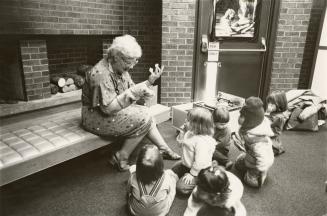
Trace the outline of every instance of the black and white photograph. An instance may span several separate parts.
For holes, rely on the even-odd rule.
[[[327,0],[322,0],[0,0],[0,216],[327,216]]]
[[[218,0],[215,6],[215,14],[216,16],[214,28],[216,38],[217,37],[237,37],[252,38],[254,37],[254,33],[257,27],[256,22],[257,24],[259,19],[257,15],[260,14],[260,0]]]

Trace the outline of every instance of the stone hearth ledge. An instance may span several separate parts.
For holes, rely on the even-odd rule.
[[[0,104],[0,117],[3,117],[21,113],[40,109],[45,108],[52,107],[69,103],[81,101],[81,90],[75,90],[77,91],[73,91],[65,93],[58,93],[54,95],[53,95],[49,98],[37,100],[29,101],[20,101],[16,104]]]

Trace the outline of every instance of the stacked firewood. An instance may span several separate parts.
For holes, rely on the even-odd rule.
[[[50,77],[50,86],[51,94],[55,94],[58,92],[64,93],[76,90],[82,88],[85,82],[85,73],[93,67],[89,65],[80,65],[77,69],[76,74],[69,74],[55,75]]]

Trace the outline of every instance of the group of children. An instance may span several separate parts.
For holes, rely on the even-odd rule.
[[[280,136],[286,120],[283,113],[287,108],[287,100],[284,92],[275,92],[267,97],[266,112],[261,98],[253,97],[248,97],[240,111],[238,122],[240,127],[238,132],[232,134],[228,125],[229,119],[229,112],[226,106],[219,106],[212,112],[206,109],[198,107],[189,111],[186,121],[182,128],[183,129],[176,139],[182,149],[182,160],[178,162],[169,170],[164,169],[163,160],[158,148],[152,145],[146,145],[139,151],[135,170],[132,169],[128,184],[128,203],[129,211],[134,215],[167,215],[174,199],[176,192],[189,196],[187,207],[184,213],[185,216],[210,215],[229,215],[246,216],[246,209],[240,201],[243,193],[243,185],[240,179],[228,170],[234,168],[241,176],[245,184],[255,187],[261,187],[265,181],[269,169],[273,164],[275,156],[285,151],[281,143]],[[231,161],[228,154],[231,143],[235,143],[238,148],[245,152],[238,156],[235,162]]]

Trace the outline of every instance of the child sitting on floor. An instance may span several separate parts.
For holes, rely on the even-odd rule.
[[[217,160],[218,164],[223,166],[228,170],[232,167],[233,163],[230,161],[228,156],[230,147],[231,139],[231,132],[230,128],[228,124],[229,120],[229,112],[227,107],[225,106],[218,106],[213,112],[214,129],[215,131],[213,136],[217,143],[215,151],[213,155],[213,160]]]
[[[206,216],[210,213],[212,215],[231,215],[244,216],[246,215],[246,211],[243,205],[240,200],[242,196],[243,192],[243,186],[240,180],[232,173],[227,171],[215,161],[214,160],[212,166],[201,170],[198,176],[197,184],[188,200],[188,204],[183,216],[207,215]]]
[[[140,151],[137,158],[136,167],[136,173],[135,170],[135,165],[131,167],[130,172],[131,172],[128,184],[128,207],[132,215],[141,216],[162,216],[167,215],[173,202],[176,192],[176,184],[178,177],[175,173],[170,170],[164,170],[163,160],[159,150],[155,145],[145,145]]]
[[[194,187],[196,186],[195,181],[198,174],[200,170],[211,165],[212,160],[212,156],[215,149],[216,143],[212,136],[214,132],[212,116],[211,112],[204,108],[196,107],[189,111],[184,127],[185,131],[180,132],[179,136],[177,137],[177,141],[182,147],[182,161],[178,162],[174,165],[172,169],[178,176],[180,178],[177,183],[177,192],[187,195],[191,193]]]
[[[285,123],[288,117],[284,115],[284,113],[288,108],[287,104],[287,100],[285,92],[280,91],[276,91],[274,92],[273,92],[268,96],[266,100],[267,104],[266,115],[271,121],[271,128],[274,133],[275,134],[271,137],[273,150],[274,151],[274,155],[277,156],[285,152],[285,150],[282,144],[280,136],[281,136]]]
[[[250,97],[246,99],[245,104],[240,111],[240,115],[238,120],[240,127],[238,135],[233,137],[234,141],[237,146],[242,146],[245,152],[237,157],[235,164],[235,168],[244,174],[244,182],[250,186],[257,187],[261,187],[265,180],[269,169],[272,165],[274,161],[274,154],[272,148],[272,143],[270,138],[273,134],[270,125],[270,121],[264,117],[264,111],[263,104],[260,98],[254,97]]]

